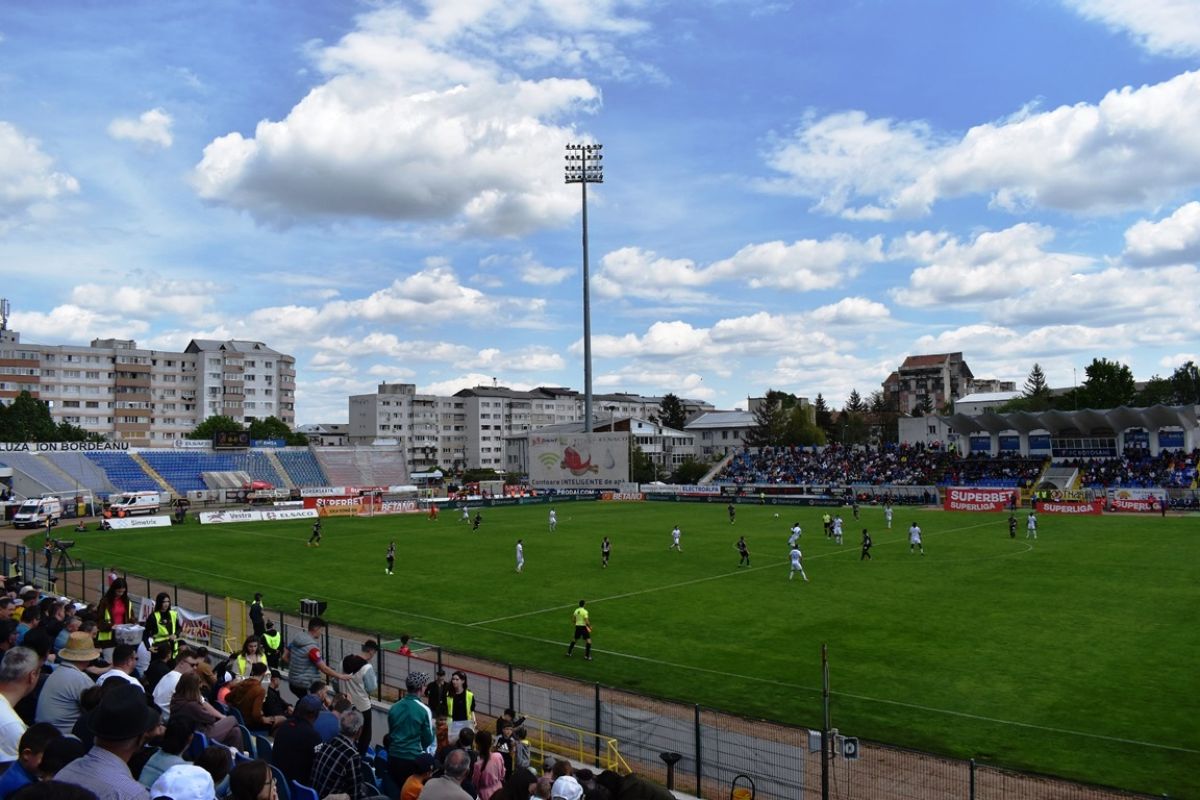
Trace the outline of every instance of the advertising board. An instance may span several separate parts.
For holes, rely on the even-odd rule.
[[[535,432],[529,435],[529,472],[530,484],[537,489],[598,489],[618,487],[629,480],[629,435],[625,433],[603,433],[539,434]]]

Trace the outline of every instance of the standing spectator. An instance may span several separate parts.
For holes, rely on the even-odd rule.
[[[322,656],[318,639],[326,627],[325,621],[319,617],[312,617],[308,623],[306,632],[300,632],[288,642],[284,655],[289,667],[289,686],[296,697],[301,698],[307,694],[312,683],[320,679],[321,675],[348,681],[349,676],[335,671],[325,663]]]
[[[360,654],[350,654],[345,657],[342,664],[342,671],[351,676],[345,687],[353,707],[362,714],[363,722],[358,742],[360,752],[364,753],[372,740],[372,705],[371,694],[378,690],[378,682],[373,663],[379,651],[379,643],[373,639],[367,639],[362,645]]]
[[[490,732],[483,730],[477,732],[475,736],[475,748],[478,754],[478,759],[475,764],[472,773],[472,780],[478,792],[479,800],[488,800],[502,787],[505,774],[505,767],[503,758],[500,753],[492,751],[493,737]]]
[[[438,668],[436,672],[436,679],[429,683],[425,691],[425,697],[428,705],[435,717],[448,717],[446,702],[450,689],[444,669]]]
[[[474,695],[468,688],[468,679],[466,673],[460,670],[452,673],[450,683],[451,687],[446,699],[447,707],[447,716],[450,721],[448,735],[450,739],[455,739],[463,728],[469,727],[473,730],[477,728],[475,717],[476,708]]]
[[[378,795],[378,791],[367,776],[363,767],[364,763],[357,744],[363,724],[362,715],[353,707],[343,713],[339,721],[339,734],[320,748],[313,766],[309,785],[317,791],[317,797],[322,798],[335,793],[346,794],[353,800],[361,800]]]
[[[111,581],[107,591],[97,606],[98,632],[95,639],[97,646],[102,649],[110,648],[115,644],[114,633],[115,627],[134,621],[132,603],[128,596],[128,587],[124,578],[118,577]]]
[[[273,621],[268,621],[264,624],[266,629],[264,634],[261,638],[268,666],[273,670],[278,670],[280,660],[282,645],[282,636],[276,629]]]
[[[18,758],[20,751],[18,746],[22,735],[26,730],[26,726],[13,707],[36,687],[40,677],[41,660],[34,651],[23,647],[15,647],[5,653],[0,665],[0,767],[14,762]]]
[[[77,631],[69,637],[68,644],[58,655],[59,665],[47,679],[38,701],[35,717],[37,722],[50,722],[64,734],[69,734],[82,712],[80,700],[84,692],[95,684],[93,679],[84,671],[91,662],[100,656],[89,635]]]
[[[178,657],[180,649],[181,629],[178,611],[172,607],[170,595],[165,592],[160,592],[156,597],[154,609],[145,622],[143,636],[144,641],[150,646],[166,643],[170,645],[172,657]]]
[[[411,672],[406,679],[406,695],[390,707],[388,714],[388,770],[396,786],[401,788],[407,779],[415,770],[417,756],[427,751],[434,741],[434,733],[430,712],[420,701],[420,694],[428,682],[428,675],[418,672]]]
[[[321,701],[313,695],[304,695],[297,701],[294,716],[277,729],[272,754],[272,763],[278,767],[288,781],[304,782],[311,779],[315,748],[321,745],[321,738],[312,725],[321,710]]]
[[[420,800],[472,800],[471,795],[466,792],[461,785],[470,768],[471,762],[470,756],[465,750],[455,749],[448,754],[444,762],[442,776],[429,779],[425,784],[420,795]]]
[[[95,738],[95,745],[87,754],[64,767],[56,776],[57,781],[77,785],[94,793],[99,800],[149,800],[149,794],[146,788],[133,779],[127,762],[140,750],[144,734],[150,726],[157,723],[158,715],[146,705],[144,694],[129,686],[121,684],[110,688],[104,695],[91,721],[91,729]]]
[[[251,623],[254,637],[261,639],[265,633],[264,612],[262,601],[263,596],[261,592],[256,592],[252,603],[249,608],[248,615]]]

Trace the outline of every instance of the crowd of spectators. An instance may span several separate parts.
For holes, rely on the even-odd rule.
[[[1187,453],[1182,450],[1160,452],[1158,456],[1152,456],[1146,448],[1127,448],[1120,457],[1100,459],[1076,459],[1064,463],[1080,469],[1081,485],[1098,490],[1112,488],[1196,488],[1198,463],[1200,463],[1200,448]]]
[[[345,656],[338,670],[324,661],[319,647],[325,623],[317,616],[286,645],[259,616],[251,621],[264,636],[252,635],[228,658],[188,644],[180,636],[179,619],[165,594],[156,598],[155,612],[137,624],[125,580],[112,571],[104,597],[94,606],[40,591],[19,578],[9,579],[0,598],[0,800],[217,800],[279,800],[281,785],[309,787],[322,800],[673,800],[665,790],[637,777],[572,769],[572,764],[547,757],[541,771],[534,771],[523,722],[509,709],[496,723],[494,733],[478,725],[465,673],[433,680],[420,672],[408,675],[405,695],[390,708],[385,746],[376,754],[370,746],[370,698],[378,687],[373,665],[380,643],[368,639],[360,653]],[[299,696],[287,702],[277,664],[280,657],[290,665],[287,687]],[[333,692],[325,678],[337,679],[341,692]],[[255,758],[255,740],[269,744]]]
[[[790,447],[766,447],[755,450],[747,448],[733,458],[717,478],[718,482],[739,485],[796,485],[821,486],[857,484],[907,486],[968,486],[1031,487],[1045,467],[1046,459],[1011,455],[996,456],[974,453],[964,457],[953,449],[939,446],[892,444],[879,448],[833,444],[818,448]]]

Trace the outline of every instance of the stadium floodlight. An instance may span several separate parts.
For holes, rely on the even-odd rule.
[[[568,144],[566,150],[565,183],[578,183],[581,187],[582,212],[583,290],[583,329],[585,388],[585,433],[593,432],[592,405],[592,365],[591,356],[588,239],[587,194],[586,186],[590,183],[603,183],[601,144]]]

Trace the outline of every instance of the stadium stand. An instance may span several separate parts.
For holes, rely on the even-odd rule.
[[[330,485],[343,485],[354,486],[371,485],[363,476],[357,465],[352,448],[324,448],[314,452],[323,472],[328,478]]]
[[[117,491],[116,487],[110,481],[104,471],[82,453],[78,452],[60,452],[56,453],[48,453],[43,456],[76,482],[78,486],[83,487],[97,493],[111,493]]]
[[[1026,487],[1034,485],[1046,464],[1046,459],[1008,456],[994,458],[983,454],[973,454],[964,458],[954,451],[910,445],[893,445],[880,449],[830,445],[820,449],[764,447],[756,451],[746,450],[736,455],[715,479],[717,483],[821,485],[856,483],[879,485],[940,485],[1008,487]]]
[[[1085,487],[1095,489],[1120,488],[1195,488],[1197,480],[1197,466],[1200,459],[1200,448],[1187,454],[1183,451],[1165,451],[1153,458],[1145,449],[1129,449],[1120,457],[1103,459],[1075,460],[1066,463],[1081,470],[1081,484]]]
[[[73,492],[78,486],[74,480],[61,472],[37,454],[20,452],[4,453],[0,459],[0,463],[22,473],[30,481],[40,487],[42,492]],[[22,492],[31,497],[36,492]]]
[[[245,472],[253,479],[265,481],[273,486],[281,486],[284,482],[265,455],[261,452],[251,451],[232,453],[215,453],[204,451],[162,451],[142,450],[141,455],[178,493],[207,489],[201,473]]]
[[[330,483],[317,460],[311,451],[306,450],[281,450],[276,452],[277,458],[294,484],[300,487],[329,485]]]
[[[90,452],[86,454],[88,458],[104,471],[110,482],[121,491],[158,491],[162,488],[153,480],[127,452]]]

